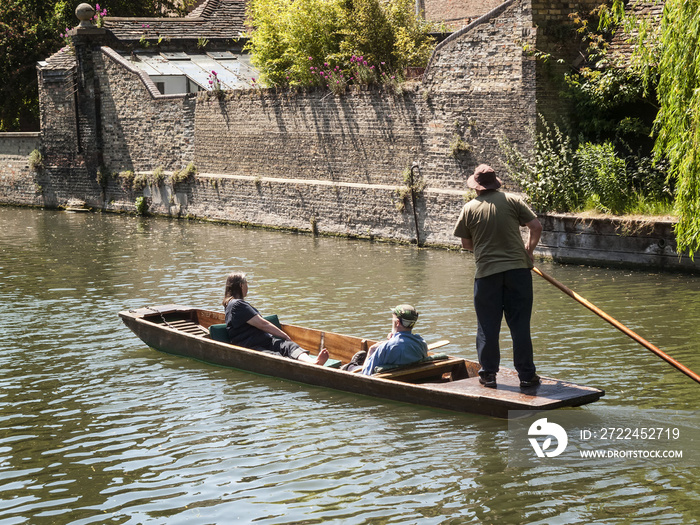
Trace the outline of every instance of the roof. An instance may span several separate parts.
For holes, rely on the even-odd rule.
[[[246,33],[245,19],[246,0],[206,0],[186,17],[161,17],[157,18],[119,17],[104,17],[103,22],[103,27],[111,32],[119,41],[137,41],[143,38],[150,39],[238,39]]]
[[[191,53],[181,52],[138,52],[124,58],[153,78],[160,77],[186,76],[204,89],[211,89],[209,82],[211,73],[215,72],[222,89],[243,89],[250,88],[252,79],[259,76],[249,64],[249,55],[242,55],[226,51],[214,52]]]

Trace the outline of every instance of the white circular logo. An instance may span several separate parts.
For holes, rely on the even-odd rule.
[[[527,434],[530,436],[546,436],[541,445],[537,438],[530,437],[529,440],[534,450],[538,457],[555,457],[561,454],[567,446],[568,438],[565,429],[557,424],[552,422],[548,422],[546,418],[542,418],[532,423]],[[556,438],[557,444],[556,449],[548,451],[552,444],[552,437]]]

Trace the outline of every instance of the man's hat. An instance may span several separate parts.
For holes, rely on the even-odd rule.
[[[472,176],[470,176],[467,182],[467,186],[473,189],[482,191],[485,190],[497,189],[501,187],[502,183],[500,179],[496,175],[494,170],[489,166],[485,164],[477,166]]]
[[[402,326],[409,327],[414,325],[418,318],[419,314],[413,306],[406,304],[396,306],[392,311],[392,315],[393,314],[402,321]]]

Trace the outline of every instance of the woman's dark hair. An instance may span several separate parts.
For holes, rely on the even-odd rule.
[[[223,301],[223,305],[225,308],[232,299],[243,299],[243,294],[242,287],[247,281],[246,274],[241,272],[235,272],[228,275],[226,280],[224,300]]]

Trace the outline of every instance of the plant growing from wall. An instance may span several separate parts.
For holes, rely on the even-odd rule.
[[[135,199],[135,206],[136,210],[139,215],[144,216],[148,214],[148,210],[149,206],[147,197],[141,196]]]
[[[395,190],[398,200],[396,205],[397,211],[404,212],[406,208],[406,204],[411,200],[414,204],[417,199],[421,197],[426,186],[426,182],[422,178],[418,172],[417,176],[414,172],[415,170],[410,167],[408,167],[403,170],[402,175],[403,185]],[[417,164],[412,167],[417,169]]]
[[[190,162],[186,167],[180,170],[176,170],[171,176],[171,183],[174,185],[187,182],[194,179],[197,172],[196,168],[194,163]]]
[[[130,192],[133,188],[134,176],[135,178],[134,172],[130,170],[125,170],[117,174],[117,177],[123,189]]]
[[[107,9],[99,5],[101,4],[95,4],[95,13],[91,20],[92,20],[95,25],[99,28],[103,28],[103,19],[107,14]]]
[[[162,166],[159,166],[154,170],[153,175],[153,184],[157,186],[159,186],[164,183],[166,176],[165,178],[164,170]]]
[[[224,97],[224,93],[222,87],[221,82],[216,71],[212,70],[208,76],[208,82],[210,89],[216,96],[220,101]]]
[[[457,158],[467,154],[472,151],[472,146],[464,140],[464,138],[459,134],[455,133],[452,137],[449,144],[450,156]]]
[[[43,156],[39,150],[35,149],[29,154],[28,161],[29,169],[36,173],[40,172],[44,169]]]

